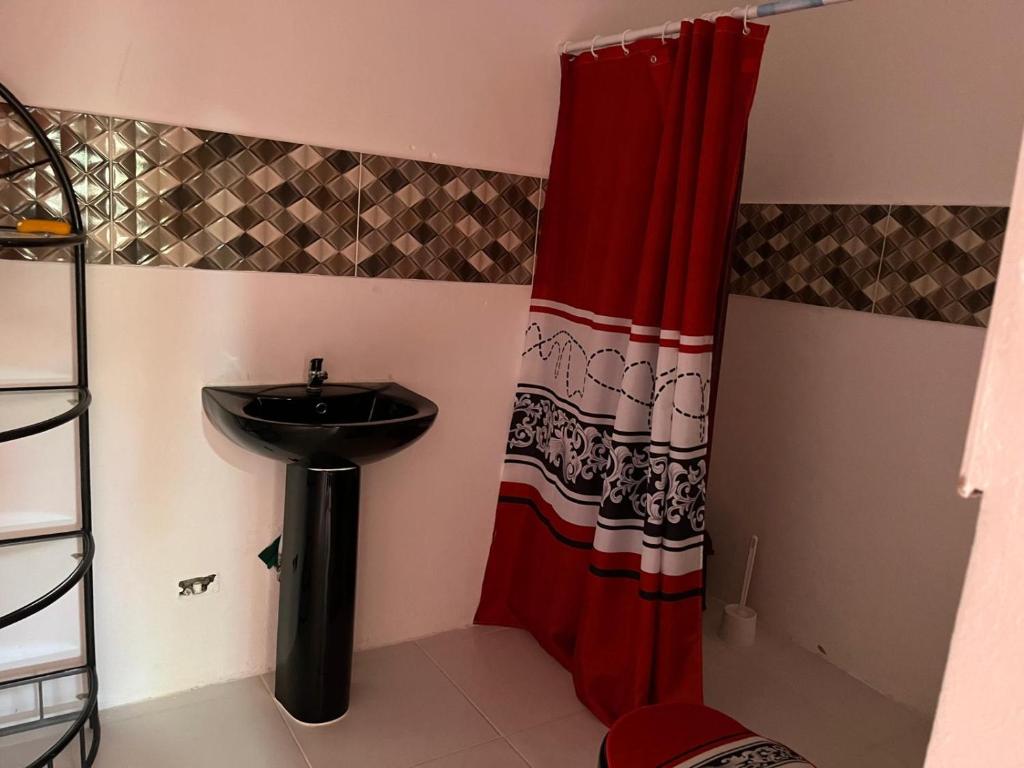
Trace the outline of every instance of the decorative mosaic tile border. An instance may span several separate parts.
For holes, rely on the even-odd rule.
[[[445,279],[444,275],[455,274],[456,279],[473,282],[511,282],[525,285],[531,283],[540,196],[539,179],[479,170],[460,169],[449,166],[372,156],[363,160],[361,189],[359,269],[369,276]]]
[[[37,109],[33,111],[64,158],[83,207],[89,239],[87,255],[92,263],[105,263],[520,284],[531,283],[541,191],[540,178],[354,153],[348,151],[119,118]],[[44,167],[24,173],[0,189],[0,225],[27,216],[63,217],[62,202],[51,171]],[[0,172],[42,158],[29,135],[5,109],[0,119]],[[64,261],[71,256],[66,248],[49,251],[0,249],[0,258]]]
[[[38,109],[33,112],[64,158],[81,202],[88,233],[87,258],[92,262],[333,275],[523,284],[531,283],[539,217],[546,181],[541,179],[97,115]],[[1007,217],[1008,208],[965,206],[743,204],[740,209],[731,290],[735,294],[978,326],[987,325]],[[0,225],[26,216],[64,217],[62,200],[51,171],[45,165],[0,184]],[[0,173],[43,158],[31,137],[0,104]],[[68,249],[32,250],[0,249],[0,258],[66,261]]]
[[[350,152],[130,120],[115,120],[111,136],[113,228],[113,263],[161,264],[202,268],[349,275],[355,272],[360,157]]]
[[[37,121],[63,158],[79,200],[85,225],[88,232],[87,255],[90,261],[101,260],[108,250],[108,227],[110,207],[107,119],[80,113],[32,110]],[[66,218],[64,201],[51,168],[44,166],[16,175],[0,183],[0,225],[13,226],[20,218]],[[15,117],[8,104],[0,103],[0,174],[43,160],[45,156],[34,138]],[[67,248],[19,250],[0,249],[0,257],[36,260],[67,260],[70,255]]]
[[[795,205],[745,204],[740,207],[731,288],[735,294],[985,327],[988,321],[1009,208],[971,206],[861,205]]]

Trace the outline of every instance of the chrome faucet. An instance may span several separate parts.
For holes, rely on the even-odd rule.
[[[323,358],[312,358],[310,361],[307,386],[307,393],[311,395],[318,395],[321,393],[323,382],[328,379],[328,373],[322,369],[323,363]]]

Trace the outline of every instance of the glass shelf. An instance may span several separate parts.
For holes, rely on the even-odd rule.
[[[18,538],[40,534],[69,532],[77,530],[80,526],[77,515],[44,511],[27,510],[10,512],[3,507],[0,511],[0,540]]]
[[[5,639],[5,644],[12,647],[0,646],[0,684],[9,680],[63,670],[85,665],[85,656],[80,637],[80,629],[76,624],[74,628],[77,642],[71,642],[70,634],[63,642],[36,641],[34,635],[28,643],[19,638]],[[0,695],[0,720],[2,720],[4,707]],[[80,606],[76,606],[76,615]]]
[[[0,230],[0,247],[23,248],[45,248],[61,246],[76,245],[84,242],[87,237],[81,233],[73,233],[66,235],[57,235],[42,233],[22,233],[12,230]]]
[[[83,387],[53,387],[49,388],[0,388],[0,442],[26,437],[57,427],[79,416],[87,410],[91,398],[87,389]]]
[[[91,533],[79,532],[48,534],[0,541],[0,580],[6,585],[0,592],[0,629],[11,625],[48,607],[66,594],[80,582],[91,566],[94,552],[94,546]]]
[[[92,670],[84,666],[72,669],[30,677],[0,685],[0,722],[4,723],[0,728],[0,766],[24,766],[34,768],[51,765],[79,768],[92,765],[99,739],[95,676]]]

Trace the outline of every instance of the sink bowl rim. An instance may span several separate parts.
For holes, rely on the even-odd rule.
[[[350,429],[369,428],[410,422],[426,418],[435,418],[439,407],[431,400],[395,382],[337,382],[323,385],[322,390],[328,390],[343,387],[370,392],[384,392],[390,388],[401,396],[394,399],[404,400],[416,410],[412,414],[396,418],[366,421],[314,422],[300,422],[269,418],[249,413],[238,405],[249,396],[247,402],[254,402],[261,392],[290,388],[304,390],[307,385],[299,383],[289,383],[265,385],[207,385],[202,388],[205,409],[207,393],[222,408],[239,418],[264,423],[304,429]],[[230,396],[228,403],[216,396],[219,392]],[[307,394],[310,400],[318,399]]]

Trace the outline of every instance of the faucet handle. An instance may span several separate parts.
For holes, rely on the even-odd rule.
[[[317,388],[328,379],[328,373],[322,369],[323,363],[323,358],[310,358],[310,368],[308,374],[308,389]]]

